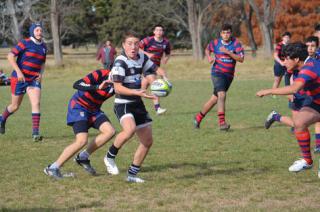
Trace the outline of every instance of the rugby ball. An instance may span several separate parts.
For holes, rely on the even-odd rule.
[[[171,91],[171,85],[168,84],[165,80],[161,79],[156,79],[158,80],[153,81],[150,87],[151,93],[155,95],[156,96],[160,97],[164,97],[169,95]]]

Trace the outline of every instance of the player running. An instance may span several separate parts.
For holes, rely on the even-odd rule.
[[[296,161],[289,167],[289,172],[298,172],[312,167],[313,163],[310,148],[310,135],[308,127],[313,124],[320,121],[320,95],[319,91],[320,87],[320,61],[313,58],[306,60],[308,56],[307,46],[302,43],[287,44],[283,52],[285,60],[284,59],[284,64],[288,70],[299,70],[299,73],[292,85],[278,88],[269,89],[258,91],[256,95],[260,97],[268,95],[287,95],[296,93],[303,89],[307,96],[301,108],[293,119],[294,125],[294,132],[302,153],[303,158]]]
[[[67,125],[72,126],[75,136],[75,141],[64,149],[64,150],[55,162],[44,169],[45,174],[59,180],[64,176],[60,173],[60,169],[63,165],[67,161],[85,146],[87,145],[86,149],[76,156],[75,162],[84,168],[84,170],[92,175],[96,175],[96,171],[90,164],[89,156],[112,138],[115,133],[115,131],[108,118],[101,109],[102,103],[114,95],[113,85],[109,79],[109,75],[110,71],[106,69],[94,71],[83,78],[75,82],[73,86],[77,90],[71,99],[69,103],[67,117]],[[89,144],[88,141],[88,130],[92,127],[99,130],[100,134],[93,139]]]
[[[34,141],[39,141],[43,139],[39,132],[40,120],[41,113],[40,112],[41,85],[41,81],[44,70],[44,66],[46,59],[47,48],[42,39],[43,29],[41,23],[33,23],[29,29],[30,37],[22,40],[14,47],[8,55],[8,60],[14,70],[11,77],[11,104],[6,107],[0,118],[0,134],[5,134],[5,125],[8,118],[11,115],[19,109],[25,93],[27,93],[31,104],[32,116],[32,137]]]
[[[222,26],[220,34],[221,37],[218,39],[212,40],[208,45],[205,51],[208,61],[213,64],[211,70],[211,79],[214,87],[213,94],[207,102],[203,106],[201,111],[195,116],[194,120],[194,124],[195,128],[200,128],[200,124],[203,119],[210,110],[217,104],[217,110],[219,122],[220,129],[225,131],[229,130],[230,126],[225,120],[225,110],[226,94],[233,80],[235,69],[236,63],[237,61],[242,63],[244,60],[244,50],[239,42],[236,38],[232,36],[232,25],[226,24]],[[209,54],[214,53],[214,58]]]

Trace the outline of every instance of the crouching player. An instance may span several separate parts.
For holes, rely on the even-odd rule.
[[[139,37],[133,32],[127,32],[122,41],[123,53],[116,58],[111,74],[116,94],[115,101],[114,110],[122,127],[122,131],[117,135],[113,144],[109,149],[104,161],[110,174],[115,175],[120,174],[115,162],[115,158],[122,146],[135,134],[137,134],[140,143],[134,155],[132,163],[128,168],[126,181],[138,183],[144,183],[143,179],[137,177],[138,172],[153,143],[152,128],[151,129],[152,120],[149,115],[141,98],[154,99],[156,97],[145,93],[145,90],[141,89],[141,82],[142,76],[152,72],[154,74],[162,68],[156,66],[145,54],[139,51]]]
[[[105,70],[97,70],[92,72],[82,79],[79,80],[74,83],[73,87],[78,90],[71,99],[69,103],[67,117],[67,125],[72,126],[75,136],[75,142],[66,147],[56,161],[44,169],[44,173],[57,179],[63,178],[60,171],[60,167],[86,145],[87,145],[86,149],[76,156],[75,162],[84,168],[84,170],[93,175],[97,173],[90,163],[89,156],[113,137],[115,131],[108,118],[100,108],[104,101],[114,95],[113,85],[109,79],[109,70],[103,69]],[[91,141],[88,145],[88,130],[92,127],[99,130],[100,134]]]
[[[287,44],[289,45],[284,50],[284,58],[285,56],[284,64],[288,70],[293,70],[298,69],[299,73],[292,85],[278,88],[269,89],[258,91],[256,95],[260,97],[268,95],[287,95],[295,93],[303,89],[310,101],[306,101],[293,119],[296,138],[300,147],[303,158],[296,161],[289,168],[289,172],[298,172],[312,167],[313,163],[310,148],[310,135],[308,127],[313,124],[320,121],[320,61],[311,57],[305,64],[305,61],[308,56],[307,46],[302,43]]]
[[[294,117],[301,108],[303,105],[307,104],[310,100],[303,90],[301,90],[299,91],[293,95],[293,100],[289,104],[289,106],[292,111],[292,118],[287,116],[283,116],[279,113],[275,111],[273,111],[269,114],[265,123],[266,130],[267,129],[269,129],[274,122],[278,122],[282,123],[291,127],[295,127],[293,121]],[[311,36],[307,38],[306,42],[308,54],[308,58],[312,58],[319,59],[317,55],[316,54],[317,47],[319,44],[319,40],[316,36]],[[320,124],[318,121],[315,125],[315,135],[316,141],[315,139],[316,146],[314,150],[315,153],[320,153]],[[298,70],[294,71],[293,72],[292,79],[294,80],[296,79],[299,73]]]
[[[0,86],[9,86],[11,83],[10,77],[9,79],[1,69],[0,71]]]

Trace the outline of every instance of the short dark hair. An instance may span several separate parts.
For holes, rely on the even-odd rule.
[[[122,41],[123,44],[125,42],[127,38],[134,37],[139,39],[140,41],[140,37],[139,34],[132,30],[130,30],[126,32],[123,34]]]
[[[292,34],[289,32],[287,31],[283,33],[282,36],[283,38],[285,36],[289,36],[291,39]]]
[[[295,43],[291,43],[285,46],[284,47],[282,51],[283,56],[286,57],[290,57],[288,58],[293,59],[297,58],[301,61],[305,61],[305,60],[308,56],[307,46],[303,43],[301,42],[297,42]]]
[[[221,31],[226,31],[230,30],[232,33],[232,25],[228,24],[223,24],[221,28]]]
[[[316,24],[314,29],[316,30],[314,31],[320,31],[320,24]]]
[[[319,46],[319,38],[315,36],[310,36],[306,39],[306,43],[309,42],[315,42],[317,47]]]
[[[156,27],[161,27],[164,31],[164,26],[161,24],[157,24],[155,25],[154,25],[153,29],[154,31]]]

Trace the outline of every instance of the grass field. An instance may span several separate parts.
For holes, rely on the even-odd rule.
[[[272,60],[261,58],[252,59],[249,55],[244,64],[239,64],[237,75],[228,94],[227,107],[227,118],[233,129],[226,133],[218,131],[216,111],[210,112],[202,124],[200,130],[193,130],[192,118],[211,94],[212,86],[209,77],[209,66],[206,61],[195,62],[189,57],[173,56],[166,67],[174,87],[172,94],[162,100],[162,105],[169,110],[165,116],[156,116],[149,101],[145,101],[153,119],[154,145],[143,166],[140,176],[148,181],[144,184],[129,184],[124,181],[125,173],[138,142],[135,138],[118,153],[117,162],[121,173],[117,176],[108,176],[102,159],[111,143],[109,143],[90,158],[100,175],[94,178],[88,175],[71,160],[61,169],[65,172],[75,172],[77,177],[54,181],[43,174],[43,168],[56,159],[66,145],[73,141],[72,129],[65,124],[67,105],[69,99],[73,93],[72,85],[74,81],[84,76],[89,71],[99,67],[91,54],[80,54],[75,53],[65,56],[65,68],[54,68],[52,59],[49,58],[43,85],[41,131],[45,138],[43,143],[33,143],[31,139],[31,119],[29,102],[27,96],[19,111],[8,120],[6,134],[0,137],[0,211],[140,211],[308,211],[319,211],[320,181],[317,176],[318,156],[315,157],[315,166],[310,170],[295,174],[288,172],[288,168],[299,156],[299,150],[295,140],[288,127],[275,124],[271,129],[265,131],[263,124],[265,117],[274,108],[285,114],[289,114],[285,97],[274,99],[268,97],[261,99],[255,97],[255,92],[261,88],[270,87],[272,82]],[[0,111],[8,104],[10,97],[9,87],[0,87]],[[119,132],[120,128],[112,109],[113,100],[104,103],[103,109],[109,116]],[[2,56],[0,63],[8,72],[9,66]],[[91,130],[91,138],[97,131]]]

